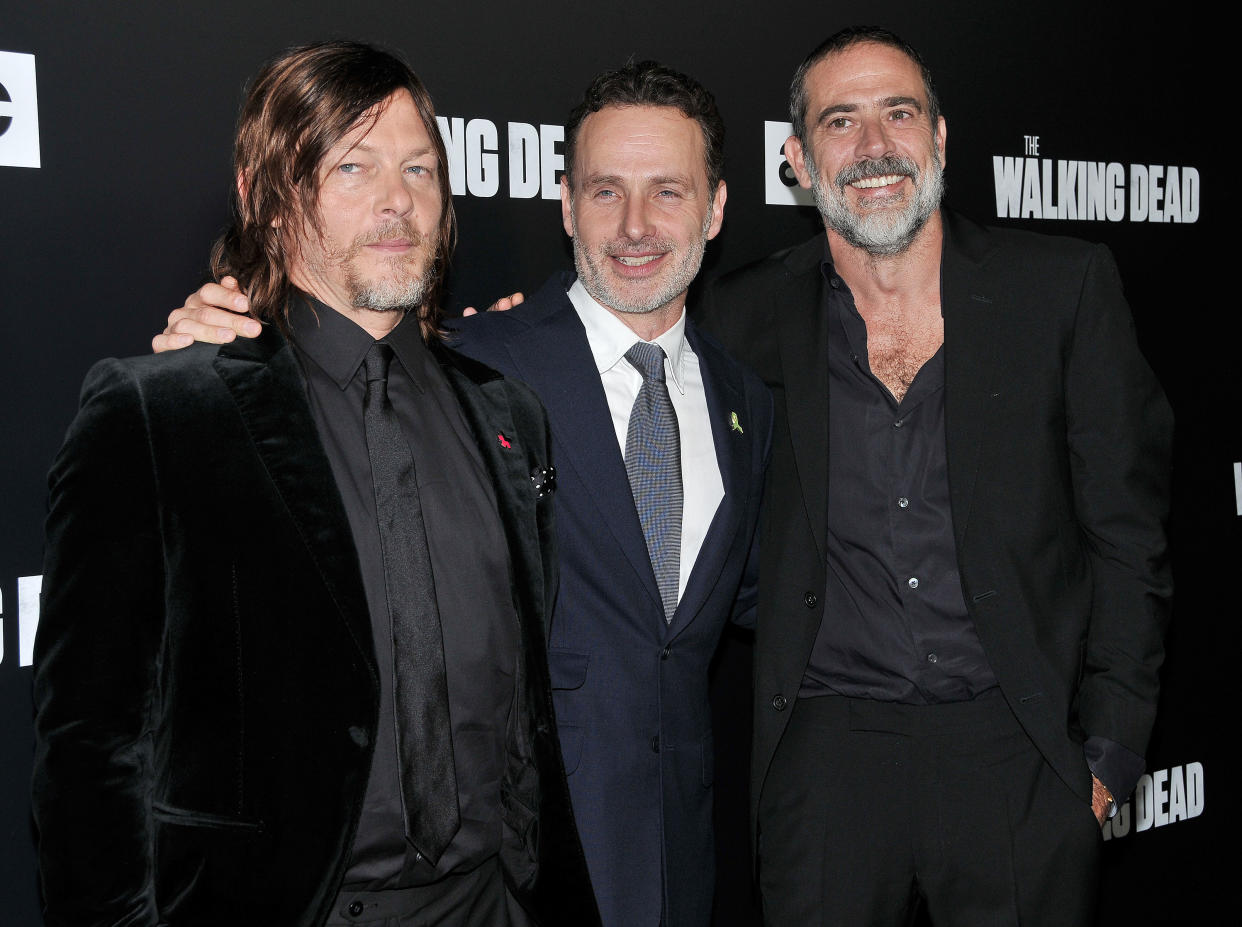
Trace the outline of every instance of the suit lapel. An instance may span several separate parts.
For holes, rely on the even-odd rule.
[[[982,443],[991,424],[991,408],[998,397],[995,360],[1001,353],[995,350],[1004,313],[1003,292],[983,270],[992,248],[985,231],[945,210],[944,217],[945,232],[941,273],[941,303],[944,320],[946,444],[955,538],[961,551],[968,527]]]
[[[526,448],[523,442],[540,440],[543,436],[517,424],[504,382],[500,374],[434,342],[431,347],[455,393],[467,424],[473,434],[496,492],[498,510],[508,537],[515,583],[523,583],[522,595],[528,596],[531,616],[547,616],[551,611],[545,606],[549,590],[544,588],[545,573],[541,559],[541,547],[534,509],[537,501],[529,461],[542,459],[545,450],[540,446]]]
[[[656,606],[662,604],[601,381],[582,324],[562,287],[555,293],[544,293],[555,308],[542,319],[507,343],[517,376],[535,390],[547,410],[555,447],[557,467],[572,467],[589,505],[593,506],[603,529],[610,533]]]
[[[772,319],[778,319],[782,382],[790,436],[804,503],[821,562],[826,556],[828,430],[828,386],[826,321],[822,306],[823,278],[819,263],[824,249],[822,236],[794,250],[786,260],[788,275],[773,295]]]
[[[371,624],[353,539],[341,497],[307,403],[303,377],[289,344],[270,325],[257,340],[241,339],[221,347],[214,362],[215,370],[233,397],[257,453],[334,601],[357,645],[374,670]]]
[[[686,336],[698,359],[704,386],[717,463],[721,473],[724,495],[714,515],[669,628],[670,636],[680,633],[697,615],[716,584],[737,534],[752,488],[749,476],[754,441],[759,439],[754,429],[746,430],[746,408],[740,372],[718,349],[702,340],[693,322],[687,321]],[[732,427],[732,414],[740,416],[739,431]]]

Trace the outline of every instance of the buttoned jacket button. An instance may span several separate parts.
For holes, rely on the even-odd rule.
[[[665,646],[661,653],[661,660],[667,660],[671,654],[671,647]]]
[[[350,915],[355,917],[359,916],[363,913],[364,907],[363,903],[361,901],[355,900],[348,905],[347,910]]]
[[[787,707],[788,701],[786,697],[782,694],[776,694],[772,700],[772,705],[775,710],[782,711]]]
[[[813,608],[817,602],[817,597],[812,591],[807,591],[804,595],[804,602],[807,608]]]

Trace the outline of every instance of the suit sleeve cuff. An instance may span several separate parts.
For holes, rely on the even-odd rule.
[[[1115,800],[1107,813],[1109,818],[1115,815],[1120,805],[1125,802],[1134,790],[1145,769],[1145,759],[1119,743],[1100,736],[1090,736],[1084,744],[1084,756],[1091,773],[1104,784]]]

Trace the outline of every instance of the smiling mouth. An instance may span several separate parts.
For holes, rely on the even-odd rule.
[[[859,189],[872,189],[895,184],[904,179],[908,175],[900,174],[888,174],[863,178],[853,182],[849,185]]]
[[[614,255],[614,259],[625,266],[634,267],[642,266],[650,263],[660,258],[664,254],[655,254],[651,255],[636,256]]]

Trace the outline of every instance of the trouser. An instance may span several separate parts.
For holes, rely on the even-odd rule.
[[[520,906],[507,890],[499,861],[494,859],[469,872],[450,875],[430,885],[373,892],[354,892],[342,890],[324,927],[342,927],[346,925],[365,925],[369,927],[526,927],[530,924]]]
[[[992,927],[998,925],[1069,927],[1094,924],[1101,836],[1091,808],[1058,777],[1026,735],[997,689],[969,702],[929,706],[912,706],[839,697],[800,698],[773,759],[759,804],[759,875],[765,921],[771,927],[887,927],[909,923],[923,904],[937,927]]]

